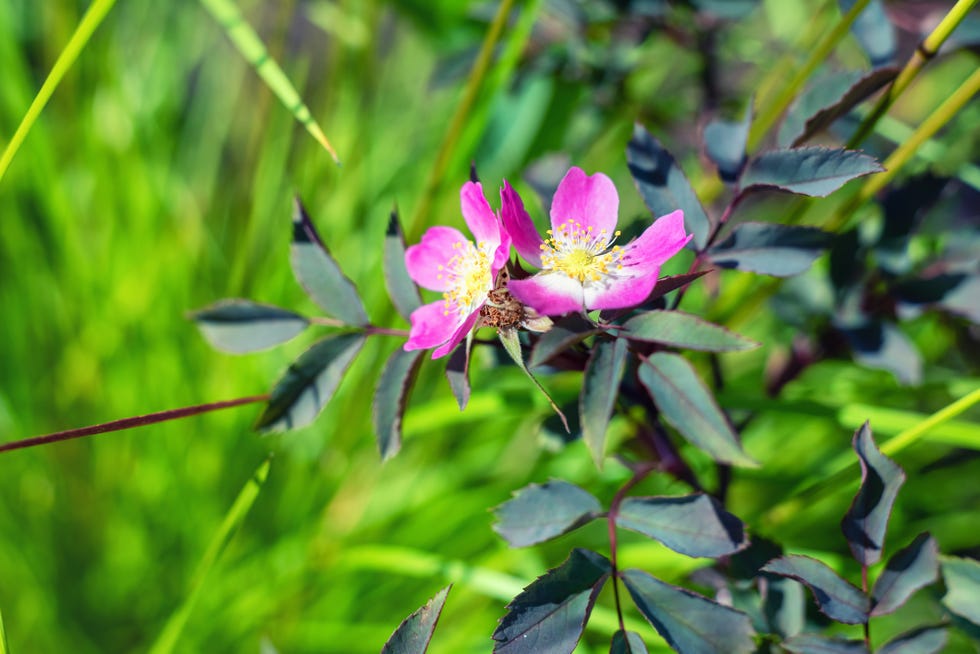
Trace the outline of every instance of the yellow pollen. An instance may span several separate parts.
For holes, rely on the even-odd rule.
[[[542,268],[562,273],[582,283],[601,281],[605,278],[614,275],[623,268],[621,262],[623,251],[617,244],[610,249],[611,241],[607,230],[601,228],[596,235],[594,226],[584,226],[570,218],[553,230],[548,230],[549,236],[542,245]],[[617,230],[613,235],[613,239],[619,237],[621,232]]]
[[[492,244],[482,243],[475,246],[470,241],[453,243],[454,254],[443,266],[439,266],[438,270],[444,270],[448,288],[443,294],[444,306],[443,314],[448,317],[455,312],[462,317],[470,314],[485,300],[487,291],[492,289],[491,264]],[[437,277],[442,279],[443,275]]]

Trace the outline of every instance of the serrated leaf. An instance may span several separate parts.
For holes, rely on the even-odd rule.
[[[395,455],[401,448],[402,419],[407,399],[421,364],[421,350],[406,351],[400,347],[392,353],[382,372],[375,393],[372,408],[372,421],[378,440],[379,451],[383,461]]]
[[[698,493],[692,495],[672,497],[630,497],[623,501],[616,517],[616,525],[638,532],[656,540],[673,550],[692,557],[717,557],[732,554],[746,547],[748,542],[744,524],[735,516],[725,510],[718,501],[707,495]]]
[[[895,637],[878,650],[875,654],[934,654],[943,650],[946,645],[948,634],[946,628],[941,626],[929,626],[913,630]]]
[[[189,316],[195,321],[206,340],[214,347],[223,351],[239,354],[263,350],[288,341],[303,331],[309,324],[306,318],[293,312],[270,305],[260,304],[241,299],[222,300],[222,301],[194,312]]]
[[[752,110],[753,102],[750,98],[742,120],[735,122],[716,120],[708,124],[704,131],[705,151],[708,157],[717,167],[720,178],[726,182],[732,183],[736,182],[746,162],[746,145],[752,118]]]
[[[868,654],[868,649],[862,640],[847,640],[835,637],[825,637],[814,634],[807,633],[795,636],[780,643],[782,648],[794,654]]]
[[[872,590],[872,616],[884,615],[898,609],[917,590],[932,583],[938,579],[938,544],[927,532],[916,537],[911,544],[891,557],[876,581]]]
[[[941,563],[942,574],[947,591],[942,600],[943,604],[953,613],[971,622],[976,625],[980,626],[980,562],[973,559],[950,557],[944,557]]]
[[[655,310],[637,315],[626,322],[621,337],[627,339],[661,343],[680,348],[714,352],[725,352],[747,350],[759,347],[760,343],[730,331],[724,327],[710,323],[696,316],[678,311]]]
[[[662,352],[657,352],[641,363],[638,371],[640,380],[665,418],[692,444],[708,453],[717,461],[738,465],[751,466],[756,464],[743,450],[733,429],[711,395],[689,363],[679,355]]]
[[[272,390],[267,406],[256,424],[256,429],[263,431],[280,431],[299,428],[311,423],[334,394],[348,368],[364,343],[365,337],[359,334],[345,334],[319,340],[291,364]]]
[[[843,579],[824,563],[809,557],[797,555],[789,555],[775,559],[764,566],[761,571],[794,579],[806,585],[812,591],[819,610],[832,619],[847,624],[862,624],[867,622],[870,605],[869,598],[861,591]]]
[[[426,652],[451,587],[451,585],[443,589],[423,606],[414,612],[399,625],[383,647],[381,654],[422,654]]]
[[[841,523],[841,527],[853,555],[860,564],[870,566],[880,561],[888,521],[894,501],[901,486],[905,480],[905,474],[899,466],[880,452],[874,442],[869,423],[865,422],[854,434],[852,445],[859,458],[862,472],[860,489]]]
[[[890,371],[903,384],[915,385],[921,382],[923,371],[923,364],[921,356],[912,341],[895,325],[875,319],[868,319],[862,323],[842,329],[853,350],[855,360],[868,367]]]
[[[768,576],[764,601],[763,611],[771,630],[785,639],[799,634],[803,629],[806,623],[806,615],[805,592],[803,585],[791,579],[782,577]]]
[[[575,548],[565,562],[534,581],[508,605],[506,614],[493,634],[495,654],[536,654],[542,652],[553,654],[569,654],[575,649],[597,596],[609,574],[610,565],[607,559],[594,552]]]
[[[739,181],[741,189],[761,187],[771,188],[792,193],[816,197],[824,197],[837,190],[850,180],[873,173],[885,171],[873,157],[858,151],[817,147],[800,148],[768,151],[749,161]]]
[[[598,500],[586,491],[575,485],[559,480],[553,480],[542,485],[532,484],[517,492],[514,498],[493,509],[498,522],[492,528],[513,547],[523,547],[551,539],[580,527],[600,515],[602,508]]]
[[[549,331],[542,334],[532,348],[527,367],[536,367],[544,364],[555,356],[591,336],[603,332],[595,324],[578,314],[572,314],[557,320]]]
[[[753,638],[755,634],[749,617],[743,613],[717,603],[694,592],[665,583],[640,570],[631,569],[622,573],[622,578],[636,606],[669,645],[679,652],[705,654],[737,654],[755,652]]]
[[[464,410],[470,398],[469,367],[472,339],[472,330],[467,338],[454,349],[447,360],[445,375],[459,407],[460,411]]]
[[[618,630],[613,637],[610,648],[610,654],[648,654],[648,651],[640,635],[634,632]]]
[[[553,411],[560,417],[567,433],[571,433],[567,419],[548,392],[528,369],[524,362],[523,357],[522,350],[517,331],[514,329],[508,329],[502,328],[497,331],[499,339],[503,345],[505,350],[512,359],[532,382],[536,387],[547,399]]]
[[[805,272],[832,242],[832,235],[814,228],[767,223],[748,222],[737,225],[726,239],[708,251],[711,261],[722,267],[781,277],[793,276]]]
[[[616,399],[619,395],[619,387],[625,368],[628,349],[628,342],[624,339],[617,339],[597,341],[585,369],[583,376],[582,389],[579,399],[579,411],[583,437],[597,466],[601,468],[604,457],[606,434]]]
[[[383,267],[385,283],[388,294],[399,314],[407,320],[413,311],[421,306],[421,299],[418,288],[408,274],[405,262],[405,255],[406,245],[397,210],[391,213],[384,241],[383,252]]]
[[[685,231],[694,235],[692,242],[699,251],[706,245],[711,225],[706,213],[685,175],[672,156],[655,137],[637,123],[627,149],[627,158],[629,169],[636,185],[646,205],[655,216],[663,216],[681,208],[684,212]]]
[[[296,278],[316,304],[328,314],[341,320],[350,325],[368,325],[369,321],[362,302],[353,283],[343,273],[324,245],[299,198],[295,198],[293,218],[293,239],[291,245],[291,264]]]
[[[872,67],[878,67],[889,63],[894,59],[896,48],[896,38],[895,29],[888,17],[881,0],[871,0],[866,6],[851,25],[851,31],[868,57]],[[856,4],[857,0],[839,0],[841,12],[846,13]]]
[[[815,135],[826,129],[834,122],[889,83],[897,76],[898,68],[889,67],[877,69],[869,72],[855,71],[836,72],[819,78],[809,87],[791,107],[789,112],[779,131],[779,142],[781,146],[798,147]]]

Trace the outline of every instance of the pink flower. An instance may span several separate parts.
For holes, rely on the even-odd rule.
[[[519,254],[541,271],[528,279],[509,281],[508,289],[516,299],[543,315],[557,315],[575,311],[627,308],[641,304],[650,294],[656,283],[661,265],[681,250],[691,237],[684,232],[683,212],[679,210],[658,219],[636,239],[623,246],[612,244],[621,233],[617,230],[618,194],[611,180],[603,173],[587,176],[580,168],[572,167],[563,178],[554,195],[551,208],[551,228],[545,241],[538,234],[517,193],[505,182],[502,191],[501,218]]]
[[[409,276],[422,287],[442,293],[442,299],[419,308],[410,315],[411,330],[404,350],[436,348],[431,358],[444,356],[459,344],[477,323],[481,309],[488,299],[487,293],[493,289],[497,274],[508,260],[511,240],[485,198],[480,183],[466,182],[460,192],[462,213],[466,223],[476,240],[475,244],[455,228],[439,226],[428,229],[419,243],[406,249],[405,262]]]

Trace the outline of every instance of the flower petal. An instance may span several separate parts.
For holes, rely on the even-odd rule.
[[[614,185],[610,178],[600,172],[588,177],[580,168],[573,167],[566,174],[560,183],[554,195],[551,208],[551,225],[556,234],[560,225],[571,220],[586,228],[591,226],[597,234],[605,230],[610,240],[617,224],[618,210],[618,194]]]
[[[428,289],[438,291],[448,290],[447,279],[442,269],[455,254],[454,247],[456,243],[467,242],[466,238],[460,231],[450,227],[439,226],[428,229],[423,236],[420,243],[407,247],[405,255],[405,261],[408,274],[416,283]]]
[[[640,275],[634,276],[625,275],[617,278],[611,278],[602,283],[586,284],[584,288],[584,304],[590,310],[604,310],[625,308],[639,305],[649,296],[656,284],[659,271],[659,267],[642,270]],[[621,272],[626,272],[631,269],[625,269]]]
[[[558,315],[575,311],[580,311],[584,309],[582,285],[578,281],[560,273],[554,273],[544,272],[523,280],[511,280],[508,284],[508,289],[513,296],[521,302],[543,315]]]
[[[496,247],[500,242],[500,226],[498,218],[491,208],[483,193],[481,183],[466,182],[461,189],[460,193],[462,214],[467,225],[474,236],[478,247],[483,243],[491,243]]]
[[[638,268],[645,271],[654,270],[654,275],[658,274],[661,265],[680,251],[693,236],[685,233],[683,211],[678,210],[659,218],[636,239],[624,246],[623,259],[623,265],[632,268]],[[635,276],[640,272],[631,273]]]
[[[541,248],[543,241],[526,210],[518,193],[504,180],[500,193],[501,201],[501,209],[500,213],[504,228],[513,240],[513,244],[518,253],[529,263],[537,268],[541,268]]]
[[[448,341],[436,349],[432,354],[432,359],[440,358],[454,349],[466,336],[474,326],[481,312],[477,309],[467,317],[463,323],[453,332]]]
[[[424,305],[413,311],[410,317],[411,326],[409,339],[403,346],[405,350],[428,349],[444,343],[451,338],[460,324],[458,313],[452,312],[447,316],[445,302],[441,299],[435,302]]]
[[[493,260],[491,264],[491,278],[495,279],[498,271],[507,263],[510,257],[510,251],[512,240],[510,235],[505,231],[501,224],[500,233],[500,243],[495,250]]]

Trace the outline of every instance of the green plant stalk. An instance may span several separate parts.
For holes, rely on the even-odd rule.
[[[11,162],[37,119],[66,73],[71,67],[90,38],[117,0],[95,0],[90,6],[67,44],[58,57],[48,76],[45,80],[11,139],[0,157],[0,180],[1,182]]]
[[[8,654],[9,648],[7,643],[6,634],[3,623],[2,613],[0,613],[0,654]]]
[[[878,121],[905,90],[920,71],[935,55],[957,26],[965,19],[969,12],[976,4],[978,0],[959,0],[930,34],[924,39],[891,85],[886,93],[882,95],[875,107],[865,118],[847,144],[847,148],[853,148],[860,144],[871,132]]]
[[[478,95],[491,61],[494,50],[515,0],[502,0],[494,19],[481,46],[477,59],[471,71],[463,97],[456,109],[427,180],[421,197],[406,230],[408,240],[413,241],[419,239],[422,222],[429,213],[433,197],[444,176],[450,159],[463,130],[464,125]]]
[[[339,166],[340,162],[336,152],[297,91],[282,69],[271,57],[262,41],[252,27],[248,24],[239,10],[232,0],[200,0],[202,4],[221,26],[236,48],[281,102],[331,156]]]
[[[751,126],[746,151],[753,152],[769,130],[786,109],[802,88],[813,72],[827,57],[848,32],[852,24],[871,0],[858,0],[855,4],[813,49],[803,65],[774,99],[764,106]]]
[[[271,463],[271,455],[262,462],[242,489],[224,518],[218,530],[213,537],[200,562],[192,582],[190,592],[180,607],[171,615],[159,636],[150,649],[150,654],[166,654],[171,653],[199,597],[205,581],[236,530],[244,520],[267,479]]]

